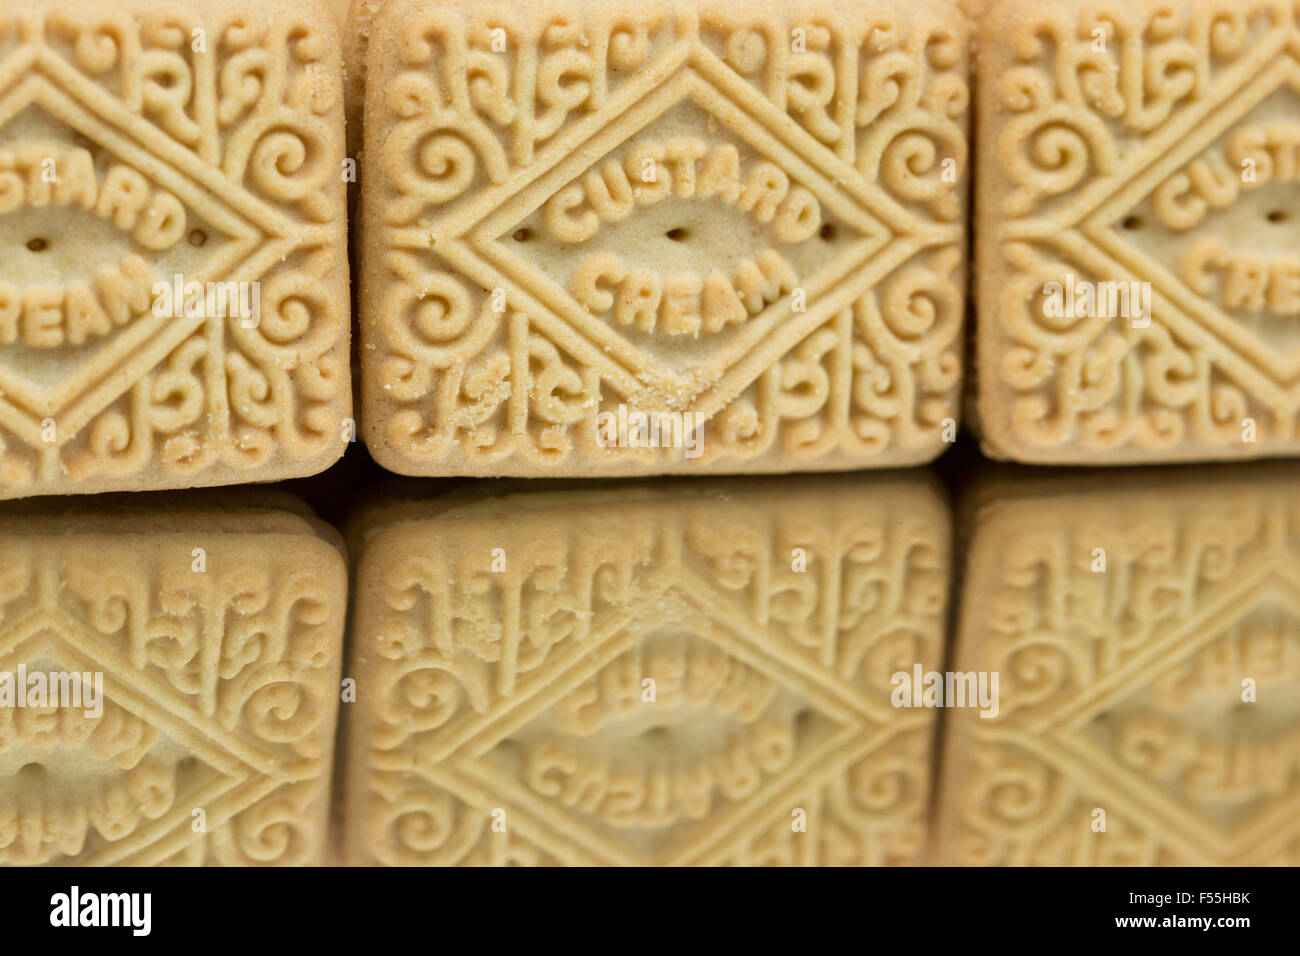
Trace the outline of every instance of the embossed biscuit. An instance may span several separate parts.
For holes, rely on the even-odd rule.
[[[1268,0],[1137,0],[1130,2],[1003,0],[982,18],[978,73],[980,159],[977,180],[978,375],[980,428],[986,453],[1028,462],[1093,464],[1246,458],[1300,453],[1300,213],[1294,200],[1300,167],[1300,15],[1293,4]]]
[[[34,0],[0,8],[0,497],[199,486],[270,480],[319,472],[342,455],[350,429],[349,314],[343,157],[342,82],[337,27],[319,0],[277,2],[116,0],[98,4]]]
[[[405,474],[558,476],[842,469],[919,462],[936,456],[955,430],[961,369],[967,89],[965,20],[942,0],[778,3],[557,0],[531,5],[385,0],[368,35],[362,190],[361,325],[364,435],[379,463]]]
[[[947,508],[925,478],[859,477],[519,494],[487,500],[396,501],[357,516],[350,533],[358,562],[349,674],[356,679],[357,703],[347,710],[345,858],[353,864],[703,865],[712,864],[915,864],[924,851],[934,713],[890,706],[892,674],[941,659],[949,572]]]
[[[181,504],[157,508],[116,504],[106,516],[83,508],[47,515],[6,508],[0,518],[0,864],[231,865],[316,864],[324,861],[347,581],[340,539],[307,513]],[[81,678],[79,699],[71,678]]]
[[[989,719],[970,709],[946,711],[935,862],[952,865],[1298,865],[1300,856],[1300,610],[1299,469],[1256,465],[1251,471],[1223,466],[1176,473],[997,482],[977,492],[955,655],[958,670],[1000,673],[999,712]]]

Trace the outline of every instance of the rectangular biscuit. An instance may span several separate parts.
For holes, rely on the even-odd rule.
[[[148,0],[109,0],[97,4],[35,0],[0,8],[0,497],[173,488],[275,480],[320,472],[340,457],[352,435],[341,64],[337,26],[320,0],[184,0],[164,5]]]
[[[1251,458],[1300,454],[1300,215],[1293,190],[1300,179],[1300,32],[1295,5],[1261,0],[1147,0],[1099,6],[1089,0],[1001,0],[981,20],[977,74],[979,161],[976,178],[978,414],[985,453],[1031,463],[1109,464]]]
[[[81,508],[55,513],[7,508],[0,515],[0,865],[299,865],[325,862],[347,581],[340,537],[294,503],[293,510],[181,502],[147,507],[117,502],[106,510]]]
[[[370,26],[351,56],[366,56],[362,195],[361,304],[363,431],[373,456],[388,469],[409,475],[566,476],[833,470],[918,463],[933,458],[955,437],[962,361],[968,35],[963,17],[943,0],[755,0],[547,0],[524,8],[496,0],[386,0],[354,5],[354,20]]]
[[[889,700],[893,673],[942,660],[949,574],[947,506],[927,477],[880,476],[712,483],[387,501],[355,516],[348,539],[358,564],[348,677],[356,680],[356,703],[346,709],[345,860],[358,865],[855,865],[916,864],[924,855],[934,712],[894,710]]]
[[[1294,532],[1300,513],[1300,471],[1293,467],[1255,465],[1166,473],[993,480],[968,493],[971,539],[965,564],[955,659],[959,673],[999,674],[996,715],[960,708],[946,712],[933,862],[945,865],[1132,866],[1300,865],[1300,775],[1300,609],[1296,602],[1300,555]]]

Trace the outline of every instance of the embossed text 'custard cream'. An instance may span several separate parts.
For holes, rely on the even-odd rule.
[[[412,694],[359,693],[349,709],[343,847],[348,864],[420,866],[483,865],[915,865],[923,861],[938,710],[891,706],[890,670],[903,653],[925,672],[942,665],[950,570],[950,518],[936,482],[888,473],[632,483],[582,490],[529,491],[485,497],[374,500],[351,520],[348,539],[356,570],[352,657],[345,670],[360,688],[411,688]]]
[[[756,0],[546,0],[523,7],[500,0],[387,0],[354,7],[350,66],[365,77],[360,236],[363,432],[375,459],[391,470],[414,475],[594,476],[669,473],[810,471],[913,464],[934,458],[956,434],[961,373],[967,169],[967,39],[963,22],[943,0]],[[659,422],[698,422],[698,443],[609,439],[621,408]]]
[[[340,458],[355,433],[351,397],[341,54],[335,19],[317,0],[174,0],[104,0],[98,3],[0,2],[0,499],[44,495],[147,490],[270,481],[318,473]]]
[[[1300,455],[1300,59],[1300,7],[1270,0],[1137,0],[1101,8],[1089,0],[1002,0],[980,17],[978,77],[979,157],[976,236],[978,430],[987,455],[1033,463],[1112,464]],[[1065,285],[1096,291],[1092,302],[1071,309]],[[1132,307],[1136,288],[1143,315]]]
[[[318,523],[302,503],[281,492],[229,489],[216,496],[128,496],[107,507],[89,496],[49,508],[6,509],[0,524],[0,569],[4,598],[0,629],[6,671],[0,671],[0,866],[317,865],[326,861],[331,764],[339,703],[347,576],[336,534]]]

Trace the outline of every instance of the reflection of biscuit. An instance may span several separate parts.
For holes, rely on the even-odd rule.
[[[987,453],[1028,462],[1089,464],[1254,457],[1300,453],[1300,215],[1295,206],[1300,110],[1300,38],[1294,5],[1228,0],[1139,0],[1100,7],[1085,0],[1004,0],[982,19],[978,72],[980,164],[977,207],[979,418]]]
[[[339,458],[349,436],[348,307],[342,160],[342,92],[336,25],[317,0],[253,3],[242,0],[188,0],[162,10],[145,0],[80,5],[33,0],[0,9],[0,497],[228,484],[315,473]]]
[[[77,509],[50,515],[22,511],[0,518],[0,682],[25,672],[28,706],[0,706],[0,863],[251,865],[321,863],[325,856],[330,768],[337,710],[346,574],[337,538],[308,515],[267,509],[189,508],[182,504],[142,510],[127,503],[102,514]],[[97,716],[86,699],[41,700],[30,696],[41,682],[53,694],[53,675],[73,675],[99,675],[102,696]]]
[[[976,493],[955,657],[958,670],[999,673],[1000,706],[994,718],[961,709],[946,713],[935,860],[948,865],[1300,865],[1300,782],[1294,770],[1300,758],[1300,556],[1294,533],[1300,514],[1300,470],[1268,467],[1250,471],[1222,468],[1189,475],[1137,474],[1099,485],[1095,477],[996,483]]]
[[[350,674],[357,681],[357,703],[348,712],[346,856],[354,864],[705,864],[709,863],[878,864],[917,862],[922,854],[934,713],[891,708],[891,675],[918,662],[928,667],[941,660],[948,581],[948,516],[936,492],[925,482],[853,478],[526,494],[475,502],[452,499],[382,506],[353,525],[359,564]]]
[[[385,0],[368,37],[362,189],[362,363],[366,440],[383,466],[412,475],[584,475],[844,469],[918,462],[935,457],[954,430],[961,365],[967,44],[965,22],[942,0],[714,3],[709,0],[550,0],[534,4]]]

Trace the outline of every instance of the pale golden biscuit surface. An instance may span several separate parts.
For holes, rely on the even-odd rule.
[[[165,528],[152,512],[0,517],[0,679],[26,693],[24,706],[0,706],[0,863],[100,865],[298,865],[324,862],[347,580],[337,533],[319,533],[310,517],[289,512],[195,509],[168,507]],[[31,695],[35,672],[53,689],[53,675],[99,675],[101,694],[97,711]]]
[[[276,2],[115,0],[97,4],[37,0],[0,8],[0,497],[231,484],[318,473],[345,449],[351,385],[348,372],[349,307],[343,174],[343,101],[337,26],[318,0]]]
[[[1300,215],[1295,204],[1297,119],[1300,115],[1300,16],[1293,4],[1263,0],[1139,0],[1129,3],[1003,0],[982,18],[978,75],[977,255],[979,416],[986,453],[1028,462],[1100,464],[1260,457],[1300,453]]]
[[[934,861],[945,865],[1236,866],[1300,864],[1300,780],[1294,770],[1300,751],[1300,545],[1295,532],[1300,514],[1300,471],[1289,467],[1251,471],[1224,467],[1189,473],[999,482],[980,490],[963,584],[955,666],[961,672],[999,673],[999,712],[989,718],[969,709],[946,711]]]
[[[350,0],[328,0],[328,4],[335,17],[338,26],[342,29],[346,22],[350,7]]]
[[[869,865],[917,863],[924,852],[935,712],[892,708],[891,675],[942,660],[950,527],[945,505],[927,481],[885,477],[697,485],[512,495],[499,500],[394,504],[358,517],[350,535],[359,565],[349,676],[356,679],[357,703],[347,711],[346,858],[353,865],[706,865],[710,864]]]
[[[938,455],[955,427],[961,363],[966,173],[967,27],[944,2],[717,3],[556,0],[529,5],[386,0],[373,20],[367,49],[361,295],[364,435],[379,463],[403,474],[556,476],[840,469],[919,462]],[[619,414],[677,415],[701,429],[698,447],[639,447]]]

